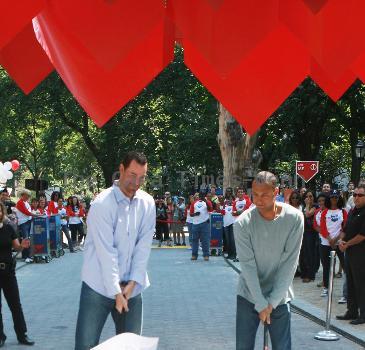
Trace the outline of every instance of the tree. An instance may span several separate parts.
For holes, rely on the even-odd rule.
[[[218,142],[220,147],[223,163],[223,188],[234,187],[239,185],[243,185],[243,179],[252,179],[254,172],[258,165],[258,157],[254,157],[255,146],[257,141],[258,133],[251,136],[248,134],[243,132],[242,128],[229,112],[220,103],[219,108],[219,129]]]
[[[201,168],[212,173],[221,170],[221,161],[216,136],[218,131],[217,108],[215,100],[184,65],[182,48],[177,48],[175,61],[170,65],[138,96],[124,107],[121,111],[100,129],[96,127],[76,102],[56,73],[52,74],[28,96],[24,96],[2,70],[0,82],[1,115],[14,115],[19,123],[14,123],[12,119],[7,119],[1,134],[12,135],[13,129],[30,131],[28,121],[23,123],[23,110],[38,123],[34,129],[40,136],[47,151],[42,153],[41,159],[45,167],[42,173],[52,174],[51,178],[55,181],[60,181],[65,177],[61,173],[65,171],[69,174],[73,172],[75,177],[85,171],[96,171],[101,173],[106,186],[110,185],[121,159],[127,150],[137,149],[145,152],[149,160],[151,175],[160,175],[162,166],[166,167],[170,186],[175,190],[181,187],[179,171],[186,171],[191,175]],[[19,143],[14,143],[14,156],[21,151]],[[41,125],[47,125],[47,129],[41,129]],[[47,131],[51,137],[45,137]],[[207,150],[211,156],[206,157]]]
[[[365,87],[360,81],[356,81],[346,93],[338,104],[338,110],[339,120],[348,134],[351,153],[351,180],[356,184],[360,181],[361,162],[357,159],[355,149],[358,141],[360,137],[365,135]]]

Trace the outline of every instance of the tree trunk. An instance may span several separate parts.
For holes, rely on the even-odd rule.
[[[358,140],[358,132],[356,128],[351,128],[350,131],[350,135],[351,155],[351,160],[352,158],[351,167],[351,181],[353,181],[355,185],[357,185],[360,179],[361,166],[361,162],[359,160],[356,156],[356,151],[355,151]]]
[[[251,181],[254,176],[258,166],[259,158],[255,149],[258,133],[251,136],[243,132],[242,128],[229,112],[225,109],[223,105],[219,103],[219,127],[218,142],[220,147],[223,164],[223,188],[234,187],[241,185],[245,185]]]

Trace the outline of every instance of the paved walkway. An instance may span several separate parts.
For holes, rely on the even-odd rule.
[[[160,338],[159,350],[235,350],[235,303],[238,274],[220,257],[213,257],[208,263],[201,260],[194,262],[189,261],[191,252],[185,249],[152,249],[149,270],[152,286],[144,293],[144,336],[156,336]],[[73,350],[74,336],[80,288],[80,271],[83,253],[69,254],[48,264],[34,264],[23,267],[17,272],[22,302],[24,308],[30,336],[37,340],[33,350]],[[293,349],[356,350],[361,348],[346,339],[333,343],[319,342],[313,339],[314,334],[321,329],[318,325],[298,315],[293,314]],[[24,350],[23,346],[18,346],[12,327],[12,322],[7,306],[3,304],[3,310],[5,327],[8,338],[4,349]],[[109,317],[101,339],[106,339],[114,335],[113,323]],[[262,332],[261,327],[258,334],[258,344],[256,349],[262,349]]]

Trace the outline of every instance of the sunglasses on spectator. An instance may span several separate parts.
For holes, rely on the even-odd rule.
[[[292,200],[299,200],[299,197],[294,196],[296,197],[294,197],[293,195]]]
[[[355,193],[354,192],[353,197],[360,197],[360,198],[365,196],[365,194]]]

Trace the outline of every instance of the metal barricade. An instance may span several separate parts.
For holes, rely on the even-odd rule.
[[[332,304],[333,290],[333,283],[334,273],[335,259],[336,253],[335,251],[331,251],[330,256],[330,268],[329,279],[328,298],[327,302],[326,321],[325,329],[324,330],[319,332],[315,335],[315,339],[325,341],[335,341],[340,339],[340,337],[330,329],[331,321]]]

